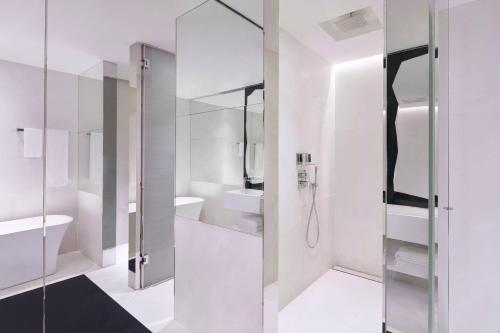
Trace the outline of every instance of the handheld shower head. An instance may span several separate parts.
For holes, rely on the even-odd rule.
[[[306,236],[306,242],[309,248],[314,248],[318,245],[319,241],[320,233],[320,223],[318,214],[316,206],[316,196],[318,184],[317,173],[318,175],[318,166],[314,164],[314,181],[311,181],[310,184],[312,188],[312,201],[308,220]],[[315,218],[316,225],[316,237],[313,243],[310,242],[310,238],[311,220],[314,212],[316,219]]]

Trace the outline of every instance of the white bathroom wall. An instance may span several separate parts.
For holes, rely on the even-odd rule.
[[[136,89],[130,87],[128,81],[118,80],[117,85],[117,215],[117,224],[116,231],[117,245],[128,243],[128,221],[129,223],[128,211],[130,179],[130,166],[129,164],[130,144],[129,140],[130,136],[130,116],[135,109],[136,104]],[[135,153],[133,157],[135,162]],[[135,185],[135,177],[133,181]]]
[[[247,234],[176,216],[175,227],[176,242],[175,279],[175,320],[191,332],[215,333],[226,332],[251,333],[262,332],[262,239],[257,236]]]
[[[500,24],[498,18],[500,11],[500,2],[496,0],[477,0],[451,9],[449,15],[449,72],[441,72],[440,76],[449,76],[449,173],[440,176],[449,178],[449,206],[454,208],[449,212],[449,230],[442,230],[449,233],[449,332],[474,332],[495,333],[500,332],[500,323],[498,316],[500,305],[499,265],[500,249],[500,207],[499,203],[500,191],[500,130],[500,104],[498,99],[500,88],[499,73],[500,45],[497,40],[500,33]],[[440,222],[446,223],[442,216],[446,211],[440,209]],[[447,154],[446,149],[439,154]]]
[[[130,148],[130,124],[135,108],[136,89],[130,87],[127,81],[117,79],[116,154],[116,245],[128,243],[128,218],[129,187],[135,186],[135,177],[131,182],[129,168],[135,169],[135,163],[131,166],[129,162]],[[102,259],[102,199],[98,193],[99,184],[84,188],[90,191],[78,191],[78,214],[80,222],[78,226],[78,246],[81,251],[95,262],[99,264],[103,263]],[[86,127],[90,129],[99,128],[95,123],[100,121],[98,111],[101,97],[97,95],[101,87],[98,81],[94,82],[86,81],[86,90],[79,96],[81,119],[86,123],[93,121]],[[84,157],[88,155],[88,140],[84,132],[81,136],[81,153]],[[80,161],[82,168],[88,168],[88,160],[85,158]],[[86,169],[82,173],[86,177]]]
[[[333,80],[330,63],[304,46],[285,32],[281,30],[279,38],[279,159],[279,300],[281,308],[290,302],[314,281],[333,266],[333,186],[334,118],[333,91]],[[312,249],[308,248],[306,241],[307,220],[311,202],[311,189],[298,189],[297,182],[296,153],[311,152],[313,162],[319,165],[317,205],[321,231],[318,248]],[[313,220],[311,238],[314,239],[315,231]]]
[[[222,109],[205,112],[200,112],[194,107],[202,103],[190,102],[190,108],[191,112],[190,119],[190,127],[191,175],[190,177],[192,181],[198,181],[229,185],[234,185],[241,186],[242,182],[243,168],[243,155],[238,155],[238,147],[237,143],[243,141],[243,130],[244,128],[243,111],[238,109]]]
[[[16,129],[29,127],[42,129],[43,125],[43,68],[34,67],[0,60],[0,129],[0,220],[4,221],[23,217],[40,216],[42,212],[42,158],[23,158],[23,134],[16,131]],[[69,131],[69,182],[67,186],[54,188],[47,188],[47,210],[49,214],[63,214],[72,216],[76,220],[69,226],[62,243],[60,252],[72,251],[77,249],[77,162],[78,158],[77,149],[77,115],[78,101],[77,76],[54,71],[48,71],[48,109],[47,128],[52,129],[63,129]]]
[[[335,165],[333,169],[335,174],[334,187],[334,224],[332,245],[335,255],[335,264],[356,271],[381,277],[383,261],[383,205],[382,201],[383,179],[383,76],[382,55],[341,64],[334,66],[335,84]]]
[[[103,259],[102,252],[102,199],[95,194],[84,191],[78,191],[78,220],[80,221],[78,231],[79,250],[86,256],[96,263],[101,264]]]
[[[279,121],[278,85],[279,86],[278,70],[279,56],[277,51],[267,49],[265,55],[266,98],[265,101],[264,138],[264,177],[265,184],[264,207],[264,232],[263,236],[264,248],[264,282],[266,286],[274,283],[278,280],[279,238],[278,232],[279,222],[278,216],[279,180]],[[278,2],[273,0],[266,1],[267,6],[272,5]],[[272,301],[277,301],[277,297]]]
[[[90,180],[90,158],[91,154],[90,145],[90,137],[87,133],[104,128],[103,104],[104,98],[103,79],[104,63],[100,62],[79,76],[78,83],[78,105],[79,149],[79,180],[78,203],[78,232],[79,248],[83,254],[99,265],[103,265],[103,200],[102,196],[103,192],[103,185],[101,180]]]
[[[398,134],[398,153],[394,179],[394,187],[395,191],[417,196],[424,198],[428,198],[428,187],[429,181],[428,177],[429,149],[429,107],[408,108],[400,107],[398,111],[396,122],[396,130]]]
[[[264,111],[264,176],[265,184],[264,207],[263,254],[263,283],[264,287],[263,298],[263,333],[276,332],[278,328],[279,298],[278,266],[279,258],[279,220],[278,216],[279,208],[279,130],[279,0],[264,0],[264,27],[265,31],[264,70],[265,92]]]
[[[189,101],[181,98],[177,98],[176,123],[176,196],[189,196],[190,170],[190,158],[191,154],[190,149],[190,130]]]
[[[176,157],[176,196],[191,196],[204,198],[205,202],[202,209],[200,220],[211,224],[234,228],[239,212],[224,209],[223,196],[225,191],[237,189],[241,187],[243,183],[242,179],[243,171],[242,157],[238,155],[236,142],[243,140],[243,115],[241,110],[226,109],[222,110],[202,112],[207,109],[215,110],[219,107],[198,102],[177,98]],[[191,114],[194,113],[203,112],[199,114]]]
[[[49,71],[48,75],[47,102],[47,127],[50,129],[63,129],[69,131],[69,181],[67,186],[63,187],[48,187],[46,197],[48,214],[60,214],[72,216],[75,220],[68,228],[61,244],[60,252],[63,253],[78,250],[78,245],[77,226],[78,222],[77,217],[77,207],[78,149],[78,137],[76,134],[78,130],[78,91],[77,87],[78,81],[75,75],[52,71]]]

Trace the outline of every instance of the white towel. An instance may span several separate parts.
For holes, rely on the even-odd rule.
[[[264,145],[261,143],[256,143],[254,149],[255,149],[254,154],[254,176],[257,177],[263,177],[264,173]]]
[[[394,267],[400,271],[410,275],[417,276],[422,278],[426,278],[428,274],[428,266],[423,266],[415,264],[410,263],[396,259],[394,263]]]
[[[245,232],[253,233],[257,233],[262,232],[263,228],[263,222],[262,217],[253,215],[241,215],[238,221],[238,229]]]
[[[236,143],[237,145],[237,149],[238,151],[237,156],[239,157],[243,157],[244,155],[244,143],[242,142],[238,142]]]
[[[69,175],[69,132],[65,130],[51,130],[53,129],[47,131],[47,171],[46,169],[47,183],[47,187],[63,187],[68,185]]]
[[[428,251],[424,248],[405,246],[401,246],[396,253],[395,257],[398,262],[405,262],[416,265],[423,266],[427,266],[428,262]]]
[[[264,148],[262,143],[249,143],[247,149],[247,158],[246,162],[247,170],[248,174],[252,177],[263,178],[263,156]]]
[[[43,130],[41,129],[29,128],[25,128],[23,134],[24,132],[24,158],[38,158],[42,157],[43,153]]]
[[[103,133],[94,131],[90,133],[89,165],[89,181],[94,184],[102,184],[103,178]]]

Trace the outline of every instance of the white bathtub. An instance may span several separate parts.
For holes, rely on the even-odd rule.
[[[0,289],[6,288],[43,277],[43,239],[42,216],[36,217],[0,222]],[[46,218],[46,275],[54,274],[56,270],[57,258],[61,242],[69,224],[73,221],[73,217],[60,215],[48,215]]]
[[[202,209],[205,201],[203,198],[191,197],[176,197],[175,199],[176,215],[184,217],[195,220],[199,220]]]
[[[175,200],[176,215],[177,215],[195,220],[199,220],[200,216],[201,210],[205,201],[203,198],[191,197],[176,197]],[[136,213],[136,203],[129,203],[129,213]]]

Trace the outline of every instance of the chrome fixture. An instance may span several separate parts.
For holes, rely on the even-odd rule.
[[[300,189],[302,189],[308,186],[309,182],[309,174],[306,166],[311,164],[311,154],[307,153],[297,153],[296,156],[297,171],[298,187]]]
[[[307,228],[306,235],[306,243],[309,248],[314,248],[319,244],[320,228],[319,216],[318,214],[316,204],[316,196],[318,184],[317,182],[318,172],[318,166],[312,163],[311,153],[297,153],[296,156],[297,171],[298,183],[298,188],[303,189],[311,186],[312,196],[312,201],[311,206],[309,212]],[[317,230],[316,235],[314,242],[311,242],[310,239],[311,221],[313,216],[313,212],[315,214],[316,230]],[[314,175],[313,179],[310,179],[309,174],[309,170],[311,167],[314,168]]]

